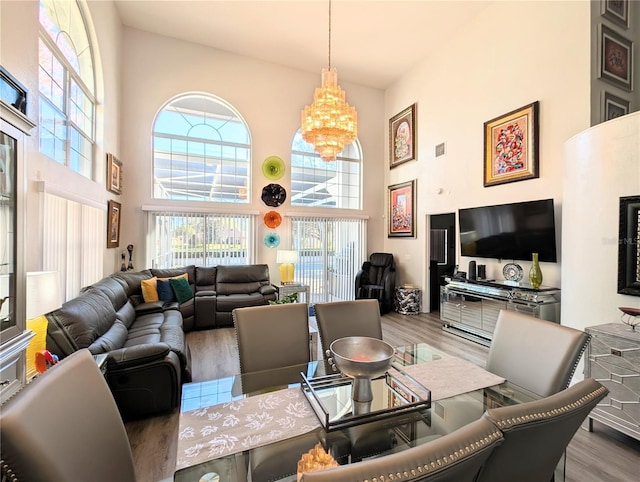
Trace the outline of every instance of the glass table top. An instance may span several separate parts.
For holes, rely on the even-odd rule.
[[[210,381],[189,383],[183,386],[181,411],[183,412],[286,388],[296,387],[305,389],[302,374],[311,382],[330,379],[329,387],[313,386],[321,391],[323,408],[313,407],[320,420],[326,408],[330,419],[339,421],[331,426],[329,422],[309,433],[180,469],[175,474],[175,481],[198,481],[209,474],[217,473],[222,481],[274,480],[295,481],[298,459],[318,443],[341,464],[354,462],[395,452],[428,442],[476,420],[489,408],[526,402],[539,397],[508,382],[436,401],[426,402],[426,397],[418,397],[402,403],[415,403],[411,410],[399,410],[386,416],[360,419],[361,415],[351,399],[351,389],[348,383],[340,383],[338,375],[322,361],[314,361],[307,364],[228,377]],[[448,357],[445,353],[425,344],[396,347],[394,369]],[[393,409],[395,393],[389,387],[393,385],[393,379],[385,376],[373,381],[374,400],[367,409],[375,411]],[[347,423],[339,422],[346,417]]]

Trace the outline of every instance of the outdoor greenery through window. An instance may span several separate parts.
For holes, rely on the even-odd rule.
[[[252,240],[255,227],[255,215],[243,214],[234,214],[149,212],[149,251],[151,258],[151,266],[155,268],[171,268],[194,264],[200,266],[230,265],[235,264],[244,265],[253,263],[254,257]]]
[[[39,6],[39,19],[41,30],[39,41],[39,142],[40,152],[90,179],[93,175],[95,132],[95,87],[92,51],[82,13],[77,2],[69,1],[41,0]]]
[[[202,201],[224,203],[249,203],[251,146],[249,130],[242,118],[230,105],[212,95],[200,94],[185,94],[171,101],[160,111],[155,120],[153,134],[153,156],[154,198],[189,201]]]
[[[351,209],[361,209],[361,164],[362,158],[360,146],[357,140],[345,147],[334,162],[327,162],[323,161],[313,147],[302,138],[300,129],[295,134],[292,144],[291,161],[291,205],[296,206],[338,208]]]

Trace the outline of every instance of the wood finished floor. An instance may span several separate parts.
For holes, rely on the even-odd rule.
[[[634,482],[640,479],[640,442],[624,435],[598,422],[594,422],[594,432],[590,433],[580,428],[567,449],[567,482]],[[175,467],[178,425],[178,409],[172,413],[143,420],[127,422],[126,427],[133,453],[138,482],[156,482],[167,478],[171,480]],[[418,342],[425,342],[447,353],[470,361],[480,366],[484,366],[487,354],[487,348],[442,330],[437,314],[425,314],[408,316],[391,313],[383,317],[383,338],[394,346]],[[191,332],[186,337],[192,353],[194,382],[231,375],[240,372],[233,328]]]

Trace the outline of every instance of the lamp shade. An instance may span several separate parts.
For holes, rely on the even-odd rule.
[[[280,264],[281,263],[293,263],[293,264],[297,263],[299,259],[298,252],[294,250],[278,250],[276,257],[276,262]]]
[[[61,307],[61,303],[58,272],[54,271],[44,271],[40,272],[27,272],[26,311],[26,319],[32,319]]]

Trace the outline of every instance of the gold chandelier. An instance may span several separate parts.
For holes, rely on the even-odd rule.
[[[321,87],[315,89],[313,103],[304,107],[301,116],[301,131],[303,139],[314,146],[316,151],[324,161],[335,161],[336,157],[345,147],[357,138],[357,113],[354,107],[350,106],[345,100],[346,94],[337,83],[337,71],[331,67],[331,0],[329,0],[329,45],[328,68],[322,70],[322,80]]]

